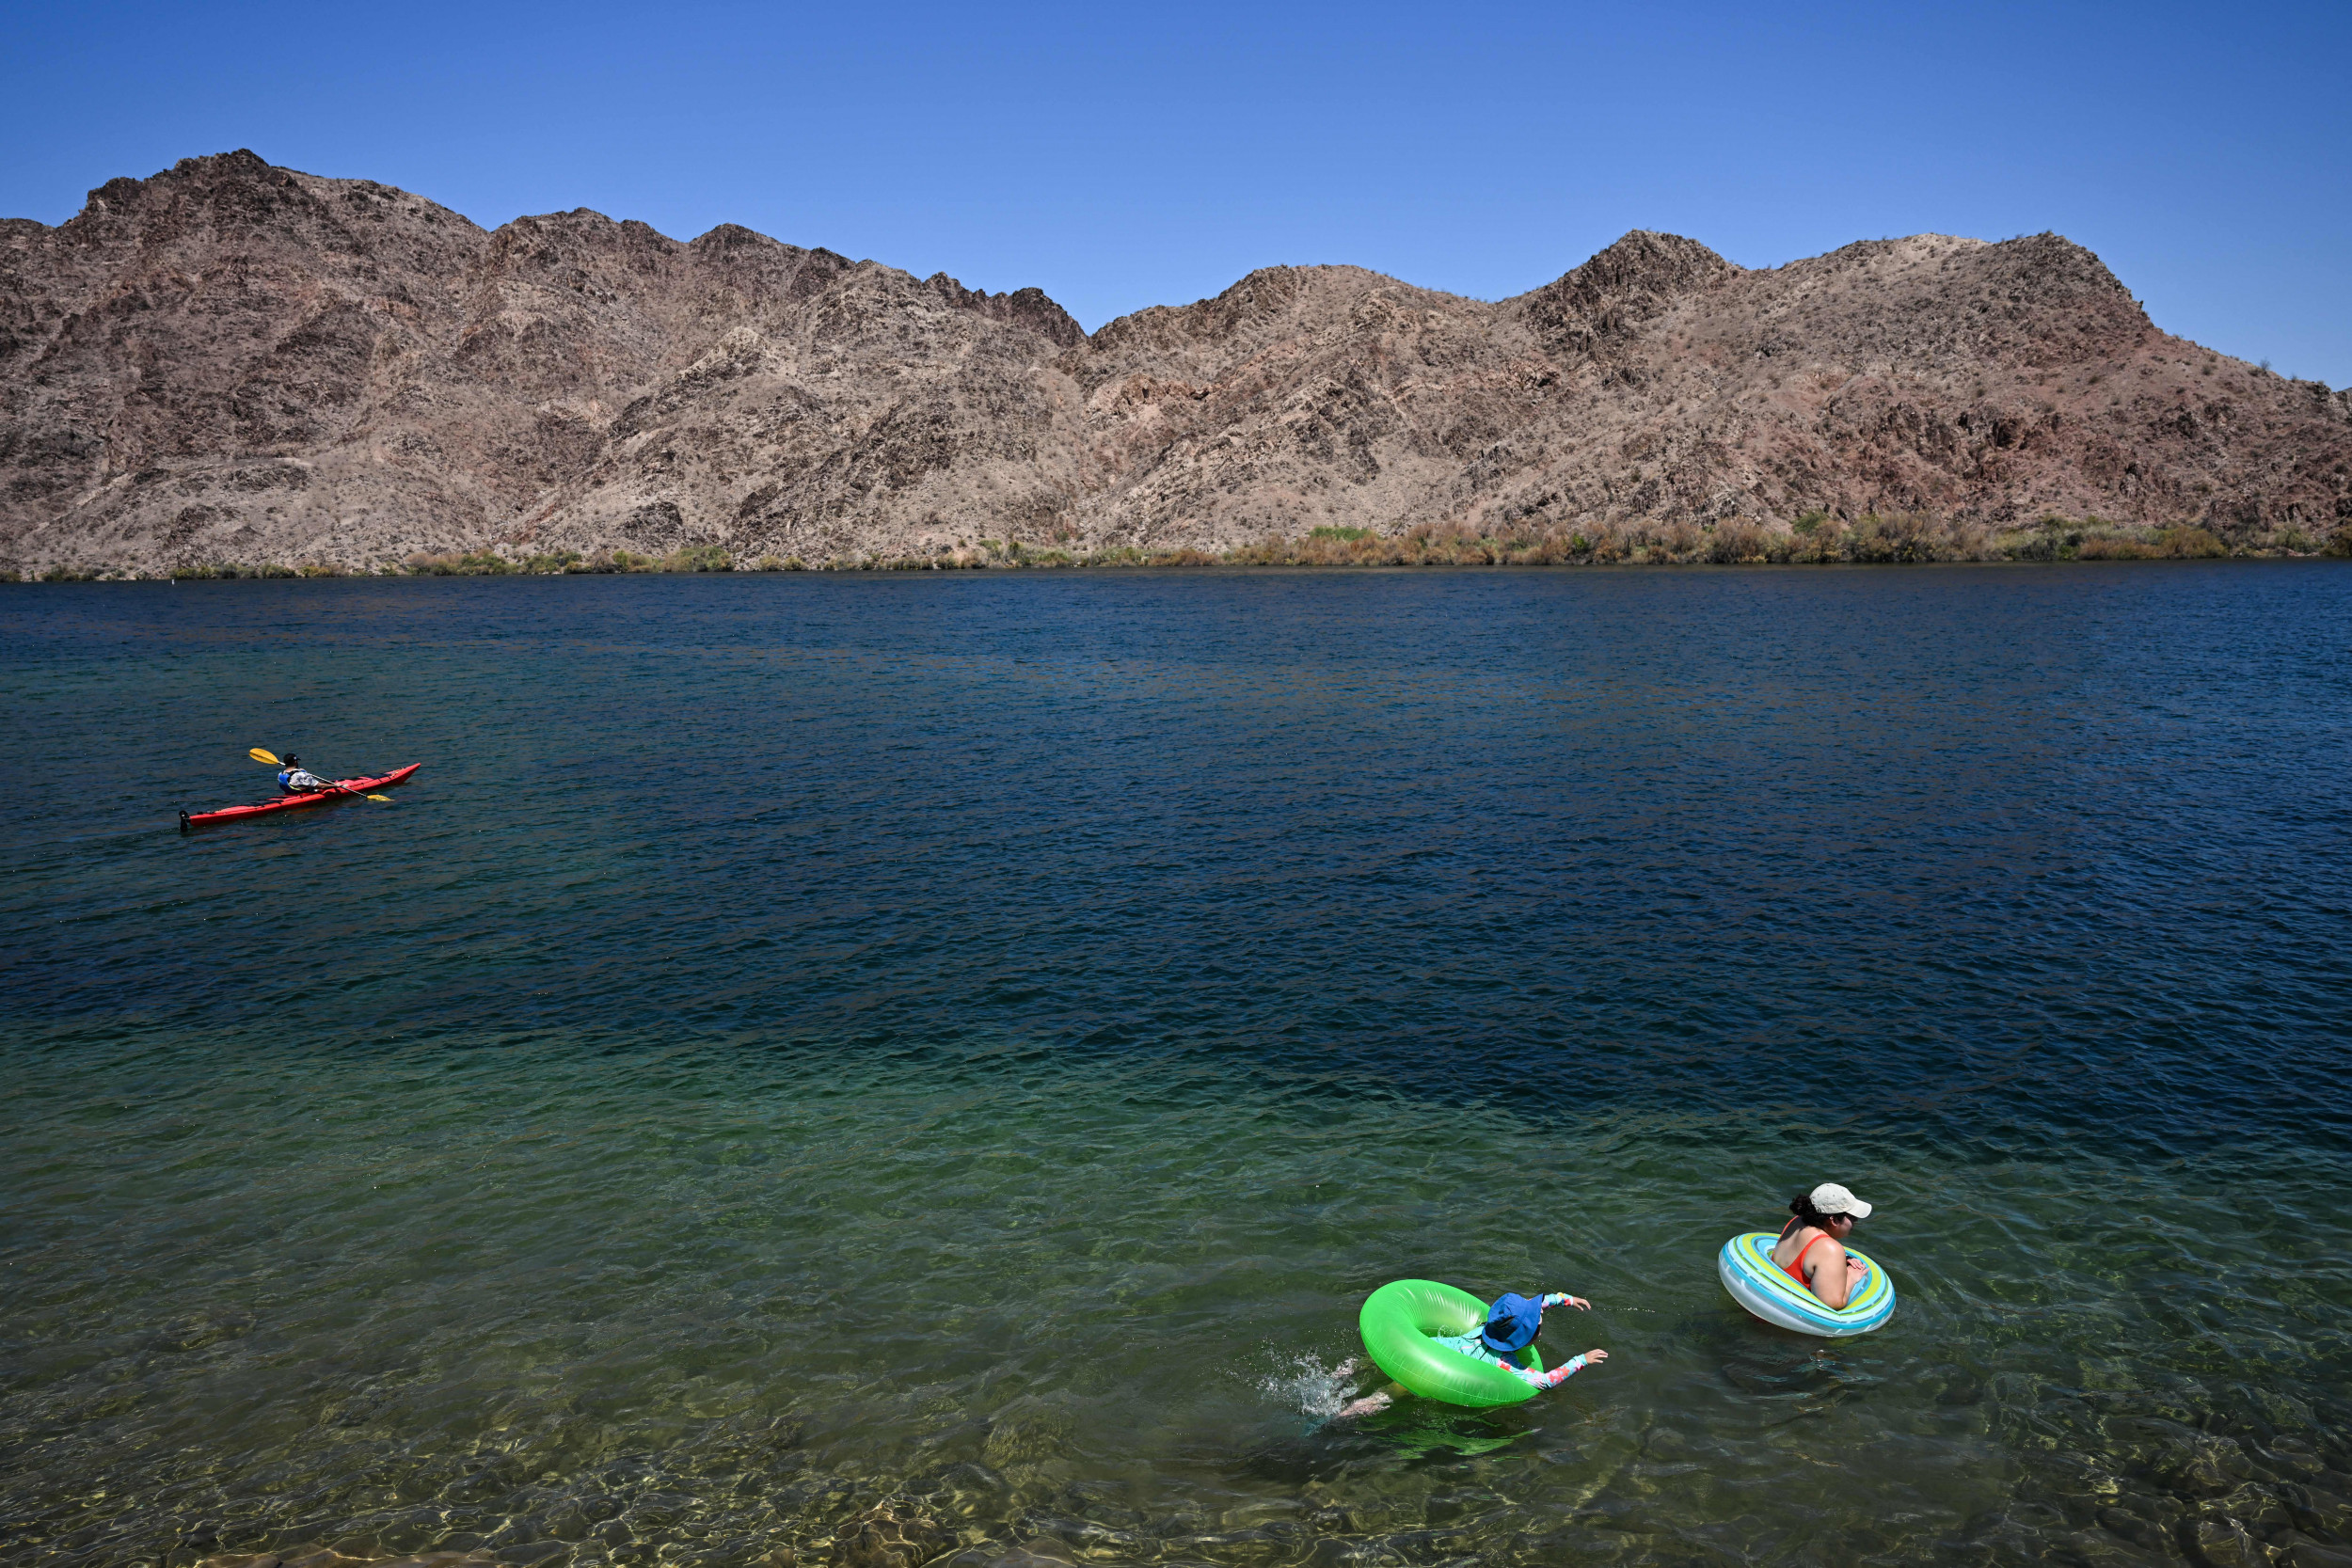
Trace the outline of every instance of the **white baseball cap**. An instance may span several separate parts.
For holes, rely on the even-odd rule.
[[[1857,1219],[1868,1217],[1872,1211],[1872,1205],[1858,1198],[1845,1186],[1835,1183],[1822,1183],[1815,1188],[1808,1196],[1814,1210],[1825,1215],[1850,1214]]]

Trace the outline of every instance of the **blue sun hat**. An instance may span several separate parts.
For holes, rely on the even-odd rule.
[[[1513,1292],[1505,1292],[1495,1300],[1489,1309],[1486,1324],[1480,1336],[1482,1344],[1498,1355],[1513,1355],[1534,1341],[1542,1326],[1542,1306],[1540,1298],[1531,1298]]]

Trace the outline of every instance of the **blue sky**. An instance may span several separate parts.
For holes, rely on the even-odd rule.
[[[1745,265],[1772,265],[1860,239],[1930,230],[1994,238],[2055,229],[2098,252],[2168,329],[2291,374],[2352,385],[2352,4],[2259,6],[607,6],[7,4],[0,32],[0,214],[62,222],[103,180],[237,146],[313,173],[370,177],[425,194],[490,227],[520,214],[588,206],[687,238],[723,221],[993,290],[1041,285],[1090,328],[1125,310],[1209,295],[1261,264],[1354,261],[1424,285],[1491,299],[1542,284],[1633,227],[1687,233]]]

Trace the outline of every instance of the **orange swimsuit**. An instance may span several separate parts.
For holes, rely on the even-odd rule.
[[[1819,1233],[1802,1248],[1792,1263],[1782,1266],[1800,1286],[1811,1289],[1809,1282],[1802,1272],[1804,1258],[1812,1246],[1822,1241],[1831,1239],[1825,1231]]]

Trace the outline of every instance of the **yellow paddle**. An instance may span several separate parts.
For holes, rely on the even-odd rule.
[[[280,759],[273,753],[262,748],[255,747],[249,749],[248,755],[252,760],[274,768],[281,766]],[[390,797],[380,794],[367,794],[363,798],[369,800],[385,803],[395,803]],[[329,786],[345,794],[358,795],[361,793],[339,784]]]

